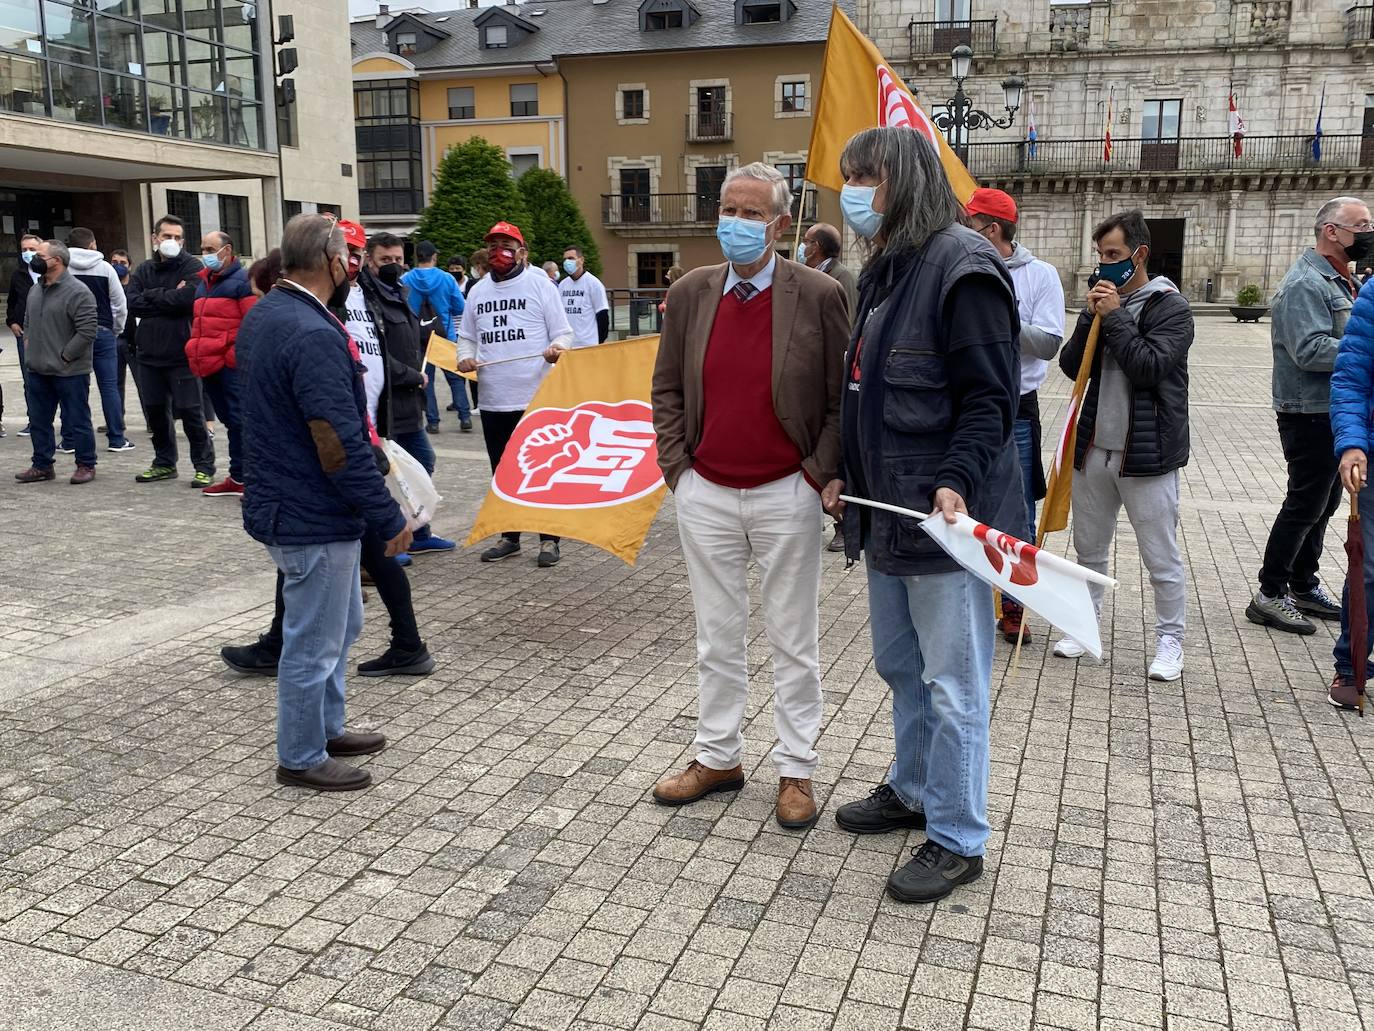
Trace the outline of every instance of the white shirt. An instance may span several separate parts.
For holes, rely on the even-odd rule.
[[[574,347],[594,346],[599,343],[599,332],[597,322],[597,313],[610,310],[604,286],[598,278],[585,270],[580,277],[567,276],[560,281],[558,289],[564,305],[566,315],[574,335]]]
[[[524,411],[551,368],[541,354],[550,345],[568,348],[574,337],[557,287],[542,270],[527,265],[520,274],[500,282],[487,275],[472,286],[460,323],[458,347],[460,359],[473,357],[479,364],[521,358],[479,371],[480,408],[489,411]]]
[[[766,266],[747,280],[755,287],[756,295],[771,287],[777,259],[775,254],[770,254],[770,258]],[[729,267],[721,296],[729,293],[737,283],[746,281],[737,272],[732,262]]]
[[[1033,258],[1027,262],[1008,265],[1014,288],[1021,323],[1057,334],[1063,340],[1065,325],[1065,304],[1062,284],[1058,273],[1052,265],[1038,258]],[[1048,376],[1049,362],[1032,354],[1022,353],[1021,358],[1021,394],[1039,389]]]
[[[355,282],[350,289],[346,303],[347,315],[345,326],[356,345],[365,370],[364,383],[368,413],[373,425],[377,426],[377,411],[380,395],[384,387],[385,370],[383,353],[371,312],[366,303],[361,287]]]

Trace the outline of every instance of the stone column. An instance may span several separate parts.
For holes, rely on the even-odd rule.
[[[1236,223],[1243,191],[1233,189],[1221,202],[1225,208],[1222,262],[1215,275],[1213,294],[1213,301],[1232,300],[1239,287],[1239,270],[1235,261]]]
[[[1081,223],[1080,262],[1072,288],[1066,292],[1074,296],[1086,289],[1087,278],[1097,265],[1096,253],[1092,240],[1092,232],[1096,223],[1096,193],[1089,189],[1081,195]]]

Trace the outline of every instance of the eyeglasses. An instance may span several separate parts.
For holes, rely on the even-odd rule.
[[[1365,220],[1351,225],[1331,222],[1326,224],[1339,228],[1345,229],[1352,232],[1366,232],[1374,230],[1374,223],[1369,220]]]

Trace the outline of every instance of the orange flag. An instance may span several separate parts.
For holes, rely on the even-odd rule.
[[[1067,528],[1070,509],[1077,425],[1084,397],[1090,377],[1100,334],[1101,316],[1095,316],[1089,330],[1080,366],[1071,394],[1061,437],[1053,459],[1048,481],[1047,491],[1042,507],[1036,543],[1042,546],[1048,533],[1061,531]]]
[[[809,148],[806,178],[812,183],[838,191],[843,184],[838,162],[846,142],[861,130],[877,126],[907,126],[922,133],[939,152],[941,163],[958,200],[967,203],[978,184],[872,41],[865,37],[837,5],[833,8],[814,123]]]
[[[667,490],[657,463],[656,437],[652,420],[651,385],[659,338],[653,335],[571,350],[562,355],[535,395],[507,445],[466,545],[500,532],[525,531],[569,537],[595,545],[633,565]]]

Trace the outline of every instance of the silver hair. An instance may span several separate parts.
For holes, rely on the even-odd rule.
[[[1344,196],[1335,198],[1324,203],[1317,212],[1314,227],[1314,232],[1317,237],[1321,236],[1324,226],[1332,223],[1340,209],[1347,205],[1354,204],[1364,205],[1365,201],[1354,197]]]
[[[335,257],[347,258],[347,249],[343,234],[334,218],[321,214],[313,213],[301,213],[291,218],[286,225],[281,245],[282,268],[288,272],[314,271],[324,268]]]
[[[860,176],[886,182],[886,210],[877,236],[882,240],[881,247],[889,251],[922,247],[934,233],[955,223],[968,224],[968,220],[948,181],[935,148],[919,131],[904,127],[881,127],[862,130],[848,141],[840,158],[841,175],[846,178]]]
[[[722,198],[732,182],[738,179],[749,179],[769,183],[773,189],[774,214],[778,216],[791,212],[792,194],[785,177],[773,166],[763,162],[754,162],[735,169],[726,176],[722,184],[721,193]]]
[[[47,257],[60,261],[65,268],[70,268],[70,252],[67,246],[58,240],[53,239],[46,241],[47,251]]]

